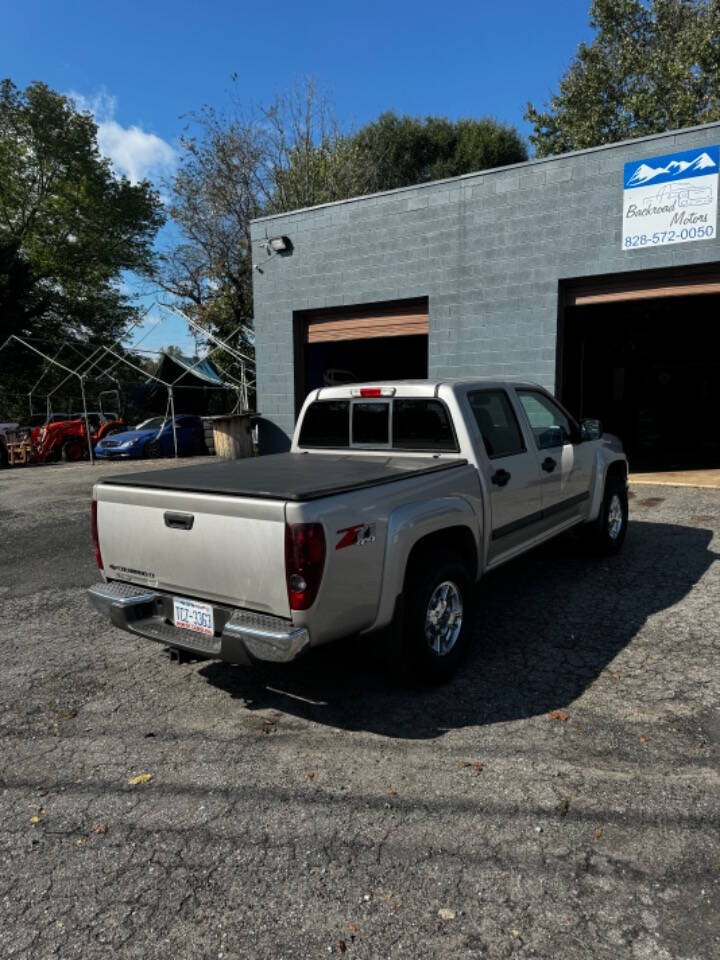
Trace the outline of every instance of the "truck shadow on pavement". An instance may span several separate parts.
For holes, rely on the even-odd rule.
[[[615,557],[598,559],[587,555],[581,543],[569,535],[553,541],[491,573],[479,584],[473,647],[455,679],[442,687],[410,689],[389,677],[376,642],[359,636],[313,651],[295,664],[246,668],[212,662],[198,672],[211,684],[244,702],[248,709],[271,709],[336,728],[366,731],[394,738],[430,739],[458,727],[505,722],[568,707],[635,637],[650,616],[681,603],[720,555],[709,549],[712,530],[661,523],[631,521],[623,552]]]

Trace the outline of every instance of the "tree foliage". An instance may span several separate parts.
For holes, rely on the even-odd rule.
[[[545,112],[529,104],[525,117],[535,127],[530,139],[540,157],[720,119],[720,0],[593,0],[589,21],[596,34],[591,44],[582,44]]]
[[[116,339],[136,313],[119,285],[123,271],[149,273],[153,259],[153,241],[163,218],[159,199],[148,183],[133,184],[114,174],[108,161],[98,153],[95,123],[89,114],[77,111],[69,99],[36,82],[21,92],[9,79],[0,83],[0,345],[12,334],[35,340],[42,352],[55,353],[62,343],[79,346]],[[43,362],[15,346],[0,354],[3,374],[0,384],[0,403],[10,410],[12,394],[23,393]]]
[[[412,185],[523,161],[528,158],[525,144],[515,129],[489,118],[452,121],[443,117],[429,117],[422,119],[387,112],[363,128],[351,138],[363,192],[374,192]]]
[[[524,160],[527,156],[524,143],[515,130],[489,119],[452,121],[442,118],[419,119],[388,113],[352,134],[341,131],[328,102],[309,80],[267,105],[250,112],[240,109],[225,115],[210,107],[192,118],[195,134],[184,137],[181,162],[172,186],[173,202],[170,211],[183,239],[163,257],[162,283],[188,316],[245,351],[252,351],[252,259],[250,247],[250,220],[259,215],[277,213]]]
[[[246,355],[253,350],[252,261],[249,224],[254,217],[336,199],[354,193],[353,170],[347,155],[347,143],[337,130],[326,100],[318,95],[311,81],[266,105],[249,112],[240,107],[225,114],[210,106],[192,117],[192,132],[183,137],[180,163],[173,182],[170,212],[182,239],[161,257],[160,282],[188,318],[223,338]],[[226,355],[223,360],[236,375],[239,371]]]

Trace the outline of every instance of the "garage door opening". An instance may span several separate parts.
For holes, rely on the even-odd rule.
[[[621,437],[634,471],[720,468],[720,293],[694,291],[647,289],[648,296],[575,297],[575,305],[566,306],[561,327],[561,396],[567,407],[582,417],[598,417],[606,430]]]
[[[310,391],[321,387],[377,380],[426,378],[428,371],[428,302],[425,298],[357,307],[298,313],[295,318],[299,342],[296,387],[298,409]]]

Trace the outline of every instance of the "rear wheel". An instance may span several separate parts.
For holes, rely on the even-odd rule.
[[[449,679],[456,671],[468,648],[472,629],[472,584],[466,568],[457,555],[451,551],[441,550],[433,552],[424,552],[413,559],[407,575],[404,593],[404,610],[400,664],[402,669],[429,683],[440,683]]]
[[[628,503],[626,482],[623,477],[616,475],[610,475],[606,481],[605,490],[598,518],[588,525],[586,532],[589,544],[593,551],[601,555],[611,555],[618,552],[623,545],[627,530],[628,518]]]

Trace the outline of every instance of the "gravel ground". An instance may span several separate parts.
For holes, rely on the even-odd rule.
[[[205,662],[173,664],[161,647],[115,630],[89,608],[83,590],[96,579],[89,542],[88,501],[94,470],[88,465],[60,465],[0,473],[0,639],[4,656],[0,678],[0,953],[3,958],[314,958],[345,954],[349,957],[705,960],[720,957],[720,553],[720,493],[710,490],[637,487],[631,503],[631,529],[622,555],[610,561],[589,560],[573,538],[565,538],[509,565],[482,582],[474,652],[456,682],[435,691],[398,689],[385,679],[377,661],[358,640],[321,651],[290,667],[252,670]],[[151,774],[150,782],[129,784],[138,774]]]

